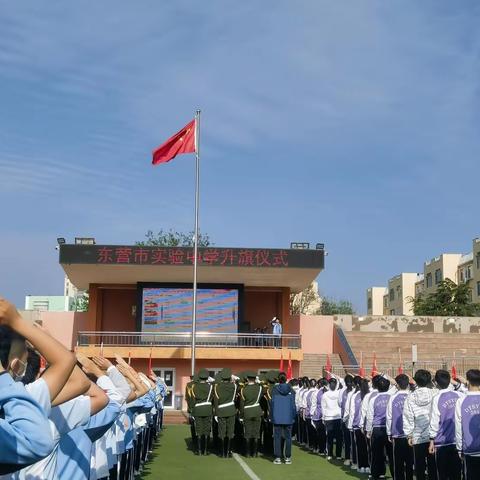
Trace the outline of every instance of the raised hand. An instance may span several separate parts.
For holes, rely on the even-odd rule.
[[[104,375],[104,372],[90,359],[84,355],[82,354],[77,354],[77,360],[79,361],[82,366],[82,370],[88,375],[92,375],[98,378]]]
[[[103,357],[95,356],[91,358],[93,359],[92,360],[101,370],[106,371],[113,365],[109,360]]]
[[[0,298],[0,325],[4,325],[9,326],[20,316],[15,306],[7,300],[1,297]]]

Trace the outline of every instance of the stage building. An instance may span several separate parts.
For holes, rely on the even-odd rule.
[[[116,354],[131,358],[134,367],[145,371],[150,361],[154,371],[164,377],[170,390],[167,407],[180,407],[185,385],[190,376],[193,260],[193,248],[62,244],[60,248],[60,263],[69,279],[77,289],[89,291],[89,308],[87,313],[75,316],[71,331],[72,341],[78,351],[91,355],[103,351],[104,356],[111,358]],[[312,322],[307,329],[299,317],[290,317],[290,294],[303,291],[324,269],[324,250],[229,248],[198,248],[198,294],[196,348],[196,368],[206,368],[213,374],[225,366],[235,371],[253,369],[259,372],[278,367],[282,356],[286,365],[291,357],[294,374],[298,375],[305,351],[318,350],[331,354],[333,326]],[[283,329],[281,338],[273,337],[270,322],[274,316],[280,319]],[[265,336],[255,332],[263,328],[267,330]]]

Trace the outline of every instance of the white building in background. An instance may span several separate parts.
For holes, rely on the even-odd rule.
[[[30,311],[73,311],[75,307],[75,300],[73,297],[63,296],[41,296],[27,295],[25,298],[25,310]]]
[[[367,315],[380,315],[389,314],[384,309],[384,296],[388,294],[388,289],[384,287],[372,287],[367,290]]]

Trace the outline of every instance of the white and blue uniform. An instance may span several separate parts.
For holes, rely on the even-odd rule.
[[[48,401],[48,411],[36,402],[22,384],[14,381],[8,373],[4,372],[0,376],[0,409],[4,412],[0,422],[0,475],[16,471],[23,467],[38,461],[47,456],[52,452],[54,445],[48,422],[47,416],[50,412],[50,405]]]

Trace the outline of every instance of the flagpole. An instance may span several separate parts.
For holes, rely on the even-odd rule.
[[[195,375],[196,340],[196,328],[197,306],[197,280],[198,258],[198,245],[199,223],[199,187],[200,165],[200,150],[199,146],[200,122],[200,115],[201,111],[197,109],[195,117],[195,156],[196,160],[195,165],[195,215],[194,238],[194,256],[193,289],[193,301],[192,324],[191,360],[191,375]]]

